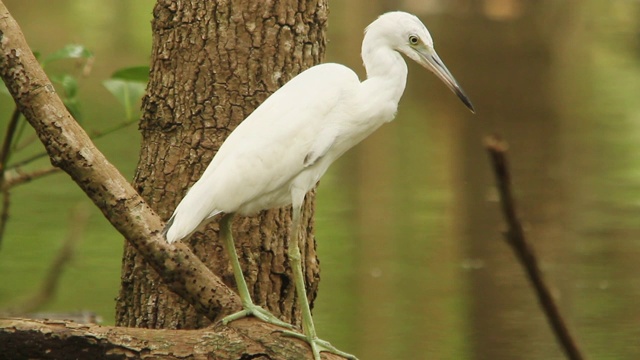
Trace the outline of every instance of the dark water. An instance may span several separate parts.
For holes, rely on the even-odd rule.
[[[411,63],[408,84],[396,121],[385,126],[335,164],[320,184],[317,206],[317,234],[322,270],[320,293],[314,312],[320,336],[363,359],[559,359],[563,358],[518,263],[501,237],[502,223],[487,157],[482,146],[483,137],[496,131],[510,143],[509,155],[520,213],[543,268],[571,328],[590,359],[640,359],[640,278],[637,265],[640,255],[640,73],[639,46],[640,2],[627,0],[603,1],[434,0],[430,1],[332,2],[327,60],[345,63],[363,74],[358,55],[364,27],[379,13],[398,8],[418,14],[430,29],[440,55],[474,102],[478,114],[472,115],[434,76]],[[96,129],[120,122],[124,115],[99,82],[118,67],[148,63],[150,13],[153,1],[82,1],[58,1],[54,7],[45,1],[4,1],[20,22],[32,46],[46,53],[70,42],[81,42],[97,52],[93,75],[82,81],[86,127]],[[55,175],[15,191],[11,223],[0,253],[0,305],[7,305],[28,295],[36,286],[67,231],[70,208],[87,201],[65,175]],[[46,310],[55,311],[87,309],[99,312],[108,324],[113,322],[113,299],[117,293],[122,240],[91,206],[90,226],[75,259],[64,275],[55,301]],[[126,175],[133,174],[138,137],[135,127],[97,143]],[[5,125],[11,102],[0,100],[0,122]]]

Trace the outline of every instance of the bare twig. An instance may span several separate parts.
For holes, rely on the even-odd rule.
[[[11,204],[11,196],[10,189],[15,186],[25,183],[44,176],[58,172],[61,169],[52,166],[26,173],[20,173],[16,168],[17,176],[8,176],[7,172],[4,173],[0,179],[0,192],[2,195],[2,206],[0,212],[0,248],[1,246],[9,216],[9,212]]]
[[[22,173],[19,169],[15,169],[16,175],[12,176],[5,175],[4,184],[0,188],[3,191],[7,191],[13,187],[23,184],[42,177],[60,172],[62,170],[59,168],[51,166],[35,170],[31,172],[26,173]]]
[[[100,138],[111,134],[117,131],[127,127],[133,124],[138,122],[137,118],[132,120],[127,120],[120,123],[110,128],[103,130],[92,130],[89,134],[89,136],[91,140],[95,140]]]
[[[13,140],[19,119],[21,114],[17,106],[13,112],[10,120],[7,129],[0,154],[0,185],[2,185],[3,180],[7,162],[9,158],[11,145]]]
[[[17,152],[26,148],[32,144],[38,141],[38,138],[36,134],[30,134],[30,135],[26,137],[19,142],[14,143],[12,147],[12,152]],[[21,122],[23,123],[20,123],[20,128],[18,129],[17,136],[16,136],[19,140],[22,136],[23,131],[24,132],[26,127],[25,122]]]
[[[86,205],[78,205],[71,212],[69,224],[69,232],[63,243],[62,247],[52,262],[49,268],[38,292],[22,303],[19,309],[16,309],[11,312],[22,314],[30,313],[36,311],[51,300],[54,296],[61,276],[65,267],[72,258],[75,248],[80,241],[84,233],[89,217],[89,212]]]
[[[2,189],[2,208],[0,214],[0,247],[1,247],[6,227],[9,217],[9,211],[11,202],[10,193],[7,189]]]
[[[525,237],[522,225],[518,218],[511,189],[511,181],[506,156],[507,144],[496,136],[490,136],[485,141],[485,146],[490,156],[500,195],[502,210],[508,226],[505,238],[514,251],[518,259],[524,267],[529,278],[534,288],[541,306],[558,340],[561,344],[568,359],[577,360],[585,359],[571,334],[545,281],[539,268],[537,259],[531,247]]]
[[[92,140],[96,140],[103,137],[111,134],[127,127],[137,122],[137,120],[127,120],[110,128],[103,130],[92,130],[89,137]],[[29,164],[37,160],[48,157],[48,154],[45,152],[41,152],[13,164],[7,167],[7,170],[11,170],[16,169]],[[26,181],[34,179],[30,178]]]
[[[40,159],[48,157],[48,155],[45,151],[40,153],[36,154],[29,157],[13,164],[7,168],[7,170],[11,170],[27,165],[32,162]]]

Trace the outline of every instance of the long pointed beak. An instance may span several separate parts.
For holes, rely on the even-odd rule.
[[[422,49],[416,49],[422,61],[419,62],[421,65],[431,71],[451,89],[469,109],[472,113],[476,113],[472,103],[439,57],[435,50],[426,47]]]

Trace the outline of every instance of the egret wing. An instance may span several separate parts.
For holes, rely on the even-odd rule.
[[[291,203],[289,184],[305,167],[305,158],[309,166],[309,155],[317,160],[331,147],[333,127],[338,127],[341,119],[349,109],[349,99],[360,84],[356,74],[346,67],[336,64],[323,64],[311,68],[300,74],[275,92],[234,130],[223,144],[201,177],[189,191],[176,209],[172,218],[172,228],[168,235],[179,238],[187,236],[197,228],[205,219],[221,211],[250,213]]]
[[[305,159],[313,150],[320,156],[331,146],[332,136],[332,129],[338,127],[340,119],[347,109],[350,95],[360,83],[356,75],[349,69],[341,65],[333,64],[324,64],[305,71],[285,85],[270,97],[245,120],[227,139],[203,176],[204,183],[211,184],[212,204],[223,211],[232,211],[261,196],[271,194],[275,197],[289,197],[289,188],[282,188],[305,168]],[[261,205],[272,207],[283,205],[274,203],[286,201],[273,198],[274,204]],[[323,139],[322,143],[315,145],[318,139]]]

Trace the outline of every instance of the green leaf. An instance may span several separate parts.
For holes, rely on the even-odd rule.
[[[135,111],[134,106],[144,94],[149,77],[149,66],[137,66],[135,67],[123,68],[116,71],[110,79],[104,81],[103,84],[111,94],[115,96],[125,109],[127,119],[132,120]]]
[[[55,75],[51,76],[51,81],[55,84],[59,85],[62,89],[63,96],[61,96],[62,100],[66,107],[74,118],[79,122],[81,122],[81,116],[78,98],[77,99],[78,89],[78,83],[75,77],[68,74],[62,74],[60,75]]]
[[[65,98],[63,99],[63,103],[69,112],[74,118],[78,123],[82,123],[82,116],[77,98],[73,97],[75,98]]]
[[[57,60],[68,59],[75,59],[82,58],[87,59],[93,57],[92,52],[87,49],[83,46],[78,44],[69,44],[61,49],[55,52],[50,54],[43,59],[42,64],[43,68],[47,64]]]
[[[146,83],[138,81],[132,81],[115,78],[106,80],[102,82],[105,87],[124,107],[127,119],[131,120],[135,111],[134,106],[144,93],[146,88]]]
[[[149,79],[149,72],[150,70],[148,66],[138,66],[134,67],[124,68],[118,70],[112,74],[111,79],[119,79],[138,82],[147,83]]]
[[[74,98],[77,96],[78,88],[78,83],[75,77],[68,74],[63,74],[61,75],[57,75],[51,76],[51,81],[62,86],[65,96],[69,98]]]

